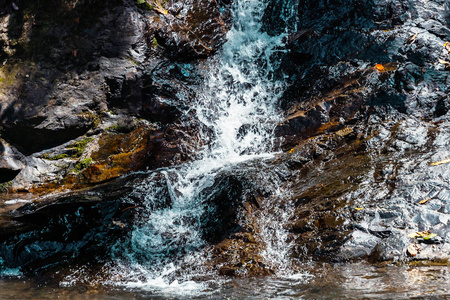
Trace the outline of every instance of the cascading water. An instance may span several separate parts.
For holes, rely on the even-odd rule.
[[[199,119],[214,131],[214,141],[204,156],[212,159],[233,161],[246,154],[254,155],[269,152],[273,149],[273,136],[272,131],[275,123],[279,118],[274,109],[274,102],[279,98],[284,83],[273,81],[274,62],[270,59],[281,44],[281,39],[277,37],[270,37],[265,33],[261,32],[261,24],[260,20],[264,12],[264,4],[259,1],[251,1],[236,1],[234,5],[234,15],[235,25],[228,34],[228,41],[224,46],[219,58],[210,72],[197,105],[197,111]]]
[[[185,290],[193,284],[190,280],[206,274],[202,268],[200,251],[205,245],[201,231],[206,205],[202,199],[201,192],[212,185],[218,172],[237,163],[251,159],[269,157],[274,150],[273,130],[280,117],[274,105],[283,91],[284,83],[272,77],[277,66],[273,58],[277,51],[281,51],[282,37],[272,37],[261,31],[261,21],[265,8],[264,0],[236,0],[232,6],[234,26],[228,33],[227,40],[220,53],[210,62],[211,68],[199,95],[195,109],[199,120],[207,126],[211,143],[201,151],[199,160],[180,166],[154,172],[142,183],[134,188],[133,195],[144,198],[144,208],[127,244],[118,243],[114,252],[117,263],[111,268],[115,269],[112,283],[119,278],[125,278],[128,286],[154,289],[160,287],[166,289],[183,284]],[[162,185],[156,183],[162,181],[166,183]]]

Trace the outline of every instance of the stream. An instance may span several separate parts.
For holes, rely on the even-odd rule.
[[[292,299],[387,298],[404,299],[449,296],[450,269],[437,263],[417,266],[380,264],[376,266],[363,262],[335,264],[298,259],[309,250],[297,249],[288,225],[296,213],[295,201],[285,201],[303,193],[285,184],[288,172],[270,164],[281,155],[281,140],[275,134],[276,126],[284,119],[277,105],[289,84],[288,79],[275,75],[280,63],[279,54],[285,52],[284,37],[298,28],[288,28],[279,36],[270,36],[261,29],[266,5],[265,0],[237,0],[232,4],[233,26],[227,34],[227,41],[216,55],[210,58],[193,110],[202,124],[202,140],[206,141],[197,154],[196,160],[170,167],[140,172],[140,179],[133,183],[132,191],[122,197],[126,203],[140,202],[133,207],[137,216],[128,234],[114,243],[110,250],[110,256],[98,271],[99,276],[92,276],[91,265],[78,265],[65,270],[61,280],[56,283],[49,277],[29,279],[12,269],[4,271],[0,280],[0,299],[226,299]],[[241,211],[220,217],[225,208],[247,200],[245,192],[254,186],[263,187],[264,201],[254,205],[263,207],[252,224],[253,234],[260,245],[235,273],[236,277],[218,275],[217,271],[223,267],[213,255],[213,245],[242,228],[251,227],[243,220]],[[378,211],[361,221],[360,232],[345,240],[349,255],[356,253],[353,249],[365,243],[374,246],[380,240],[368,235],[374,231],[384,234],[385,228],[379,229],[380,215]],[[392,197],[394,204],[403,208],[403,196],[415,190],[411,188],[394,198],[395,192],[387,191],[381,196],[367,187],[375,184],[370,176],[357,176],[362,185],[348,194],[348,203],[353,204],[354,199]],[[282,8],[286,24],[295,18],[294,4],[286,0],[287,6]],[[252,264],[260,266],[267,276],[245,277]],[[435,148],[442,152],[439,159],[444,159],[446,152],[445,136]],[[421,188],[415,181],[417,177],[413,170],[412,175],[404,180],[416,189]],[[443,187],[432,196],[448,201],[448,196]],[[435,180],[446,183],[449,173],[441,166],[442,175]],[[406,225],[394,233],[406,242]],[[237,185],[243,192],[236,196],[230,190]],[[380,140],[391,133],[381,128]],[[419,121],[411,125],[405,121],[404,130],[410,130]],[[334,170],[325,163],[317,168],[317,174],[322,168]],[[422,215],[408,210],[408,218]],[[435,224],[449,222],[442,217]],[[246,183],[234,183],[245,177]],[[351,239],[361,243],[353,246]],[[443,236],[447,227],[441,226]],[[420,134],[419,129],[409,135]],[[428,197],[424,191],[420,197]],[[417,231],[426,229],[418,226]]]

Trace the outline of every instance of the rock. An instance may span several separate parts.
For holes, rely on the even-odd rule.
[[[432,181],[429,155],[449,156],[442,143],[438,141],[447,130],[449,73],[439,61],[447,58],[447,52],[443,45],[448,38],[447,8],[437,3],[430,6],[422,1],[414,1],[407,4],[394,1],[349,1],[347,6],[340,3],[299,1],[295,7],[290,1],[273,0],[268,3],[264,28],[272,35],[280,34],[285,25],[292,30],[286,41],[288,50],[280,65],[279,76],[290,77],[290,85],[280,100],[279,106],[287,112],[285,120],[277,127],[276,134],[284,139],[283,149],[291,154],[291,159],[285,163],[293,173],[288,178],[298,204],[296,212],[287,226],[295,238],[294,255],[302,258],[313,257],[318,260],[349,260],[365,258],[372,262],[423,259],[433,260],[446,260],[448,256],[440,247],[415,253],[406,240],[405,227],[420,231],[430,230],[443,237],[448,235],[447,218],[443,196],[435,196],[435,207],[422,209],[416,205],[420,200],[441,194],[440,190],[426,184],[422,188],[423,196],[412,195],[413,185]],[[345,216],[346,226],[328,226],[330,210],[335,220]],[[294,7],[299,13],[290,19],[285,15],[285,6]],[[447,193],[449,188],[445,180],[438,179],[438,185]],[[357,178],[364,179],[371,192],[358,184]],[[351,128],[351,134],[337,135],[345,128]],[[448,177],[445,171],[435,170],[443,179]],[[352,168],[352,175],[341,172]],[[351,206],[365,208],[357,212]],[[348,209],[342,206],[343,200],[349,205]],[[315,175],[315,167],[320,166],[320,171]],[[417,169],[410,169],[414,161]],[[347,146],[340,143],[343,137]],[[320,237],[320,243],[312,237]],[[334,178],[327,178],[330,172]],[[435,132],[440,132],[438,140]]]
[[[214,184],[209,188],[204,191],[200,197],[204,198],[207,204],[207,209],[203,218],[205,220],[203,225],[204,227],[203,234],[205,240],[211,243],[216,243],[221,241],[240,229],[237,218],[240,210],[242,210],[245,194],[243,183],[239,179],[232,176],[218,177]]]
[[[226,28],[216,1],[190,1],[165,3],[174,15],[160,16],[155,10],[141,10],[134,1],[112,1],[106,6],[96,1],[78,3],[72,8],[45,0],[38,4],[25,2],[22,9],[30,12],[30,19],[22,20],[15,14],[2,16],[0,20],[1,29],[0,44],[9,55],[0,69],[0,120],[2,128],[2,138],[19,150],[26,158],[22,171],[11,185],[14,189],[23,191],[30,188],[35,191],[44,192],[44,185],[51,191],[60,190],[64,182],[72,188],[107,180],[138,169],[167,165],[188,159],[195,146],[200,125],[192,113],[186,114],[192,104],[200,79],[199,70],[204,62],[179,63],[174,61],[208,56],[216,50],[223,41]],[[109,168],[101,159],[93,164],[89,174],[74,177],[70,171],[84,159],[88,159],[92,151],[87,151],[81,156],[73,157],[69,146],[90,135],[95,140],[111,137],[110,130],[131,128],[125,132],[129,136],[139,118],[147,120],[160,130],[151,137],[149,132],[144,139],[152,144],[140,149],[143,155],[132,154],[119,156],[115,149],[104,150],[103,156],[113,158],[117,168]],[[13,43],[9,38],[15,34],[29,37]],[[46,11],[55,11],[59,17],[49,16]],[[12,170],[7,179],[12,179],[17,172]],[[46,155],[54,160],[38,160]],[[103,177],[93,174],[104,171]]]
[[[129,224],[133,217],[129,210],[123,209],[134,205],[120,200],[122,195],[129,191],[129,187],[120,181],[79,193],[68,194],[63,197],[50,197],[40,203],[30,203],[14,211],[2,212],[0,228],[2,228],[0,236],[1,268],[20,268],[24,274],[41,274],[50,268],[61,267],[75,261],[85,260],[96,264],[97,256],[103,256],[113,244],[125,234],[127,226],[113,226],[114,222],[122,224]]]
[[[121,67],[107,73],[128,72],[122,65],[133,64],[125,57],[130,56],[131,60],[142,61],[146,45],[144,36],[145,24],[139,14],[129,6],[105,14],[106,7],[102,6],[97,10],[98,3],[92,2],[78,5],[76,9],[68,11],[64,6],[56,5],[51,10],[59,12],[58,18],[49,17],[43,12],[53,5],[50,1],[42,1],[36,8],[33,3],[25,3],[23,9],[33,11],[33,16],[41,25],[46,23],[46,31],[39,27],[27,28],[30,39],[21,41],[18,46],[26,49],[13,55],[2,69],[3,77],[8,79],[2,83],[0,118],[3,128],[3,137],[13,144],[26,155],[56,146],[76,138],[84,134],[98,122],[98,111],[105,109],[105,94],[102,90],[105,81],[98,63],[104,55],[121,57]],[[80,15],[90,10],[86,17],[80,19]],[[117,7],[118,3],[111,2],[111,7]],[[7,30],[16,30],[10,25]],[[100,13],[91,14],[92,10]],[[42,40],[49,41],[42,44]],[[64,44],[58,41],[65,40]]]
[[[200,197],[208,205],[200,223],[207,251],[206,267],[228,276],[257,276],[273,274],[278,269],[306,261],[343,262],[365,259],[372,263],[428,261],[447,261],[449,257],[449,178],[447,164],[431,165],[449,158],[449,71],[439,60],[448,61],[448,52],[444,45],[449,38],[447,5],[440,1],[323,1],[292,1],[270,0],[266,9],[264,29],[271,35],[280,35],[287,27],[286,50],[276,51],[281,64],[274,77],[287,79],[288,87],[277,104],[286,118],[274,129],[284,151],[273,159],[248,161],[220,173]],[[32,273],[79,258],[89,252],[103,256],[118,238],[126,238],[134,213],[131,208],[144,204],[152,209],[171,207],[170,191],[162,177],[137,178],[129,172],[169,167],[193,158],[197,149],[208,142],[207,131],[192,112],[208,59],[220,46],[228,27],[230,1],[168,1],[160,11],[139,7],[131,0],[109,2],[107,6],[97,1],[79,2],[73,9],[45,0],[41,1],[42,9],[30,2],[23,3],[23,8],[38,12],[29,19],[18,18],[18,13],[0,17],[0,45],[3,65],[0,69],[0,116],[4,153],[0,161],[4,181],[12,180],[9,190],[45,194],[73,189],[75,193],[42,198],[17,209],[2,207],[0,253],[6,266],[18,266]],[[408,231],[427,231],[438,234],[433,244],[408,239]],[[160,199],[152,203],[146,198],[148,183]],[[77,152],[74,146],[87,138],[88,143]],[[244,124],[238,134],[243,134],[250,129]],[[128,184],[136,186],[136,193],[130,193]],[[1,200],[18,196],[8,193]],[[294,8],[296,15],[285,15]],[[50,16],[45,11],[57,12]]]
[[[16,176],[25,166],[23,162],[24,158],[25,157],[7,143],[4,140],[0,139],[0,183],[8,182],[15,178]]]
[[[155,36],[157,43],[162,45],[167,53],[170,57],[184,60],[186,59],[204,57],[215,51],[223,43],[226,30],[224,21],[222,20],[217,1],[215,0],[211,1],[203,0],[199,1],[185,0],[183,8],[176,17],[171,14],[158,15],[153,17],[154,22],[158,23],[158,27],[155,30]],[[169,3],[169,10],[173,7]]]
[[[407,248],[407,254],[413,257],[414,257],[419,253],[421,249],[419,245],[415,244],[410,244]]]

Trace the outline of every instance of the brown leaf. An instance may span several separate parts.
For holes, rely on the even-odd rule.
[[[414,43],[418,35],[418,33],[415,33],[417,34],[413,34],[415,35],[409,39],[408,44],[410,44]]]

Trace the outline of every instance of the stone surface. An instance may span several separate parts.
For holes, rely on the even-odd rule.
[[[228,173],[221,173],[201,197],[208,205],[201,227],[207,251],[206,267],[228,276],[256,276],[273,274],[280,267],[293,268],[307,261],[346,262],[364,259],[374,264],[426,261],[448,264],[450,239],[449,164],[431,164],[450,157],[449,69],[440,61],[450,61],[449,52],[444,45],[450,38],[449,4],[445,1],[352,1],[318,1],[270,0],[266,9],[264,29],[271,35],[281,34],[287,26],[286,50],[275,54],[281,62],[277,75],[288,78],[288,87],[278,104],[285,117],[275,130],[284,152],[271,159],[241,163]],[[122,216],[124,209],[142,204],[146,199],[127,194],[135,177],[117,178],[130,172],[172,166],[191,159],[202,144],[199,132],[206,131],[191,111],[202,76],[205,59],[219,48],[230,25],[229,1],[167,1],[159,11],[128,1],[110,1],[107,6],[97,1],[40,1],[41,8],[31,1],[22,0],[19,12],[3,12],[0,23],[0,104],[1,138],[0,181],[8,183],[0,201],[15,199],[38,200],[25,206],[1,204],[1,250],[8,266],[20,266],[31,274],[48,268],[47,262],[63,264],[88,252],[105,253],[111,242],[128,229],[137,210],[127,209],[127,216]],[[153,183],[161,192],[161,202],[154,207],[170,207],[170,196],[164,180],[156,178]],[[61,196],[43,197],[23,196],[28,191],[41,195],[94,186],[99,188]],[[408,234],[428,230],[436,235],[432,240],[409,238]],[[298,12],[293,18],[285,18],[286,7]],[[58,12],[56,19],[47,11]]]
[[[51,1],[22,1],[20,10],[13,12],[6,11],[0,16],[3,65],[0,69],[0,108],[1,136],[23,156],[21,167],[13,166],[7,153],[2,156],[5,163],[5,182],[13,179],[19,169],[23,170],[10,185],[14,191],[24,191],[31,188],[36,191],[44,192],[46,187],[67,189],[74,188],[73,182],[93,183],[113,178],[140,168],[158,167],[186,160],[196,146],[199,123],[192,115],[186,113],[195,96],[195,89],[201,78],[197,70],[203,62],[194,59],[212,54],[223,41],[226,29],[216,1],[199,1],[172,2],[164,4],[170,13],[164,14],[131,1],[110,1],[107,6],[97,1],[61,1],[56,4]],[[94,151],[87,151],[82,155],[71,156],[70,145],[86,138],[93,138],[94,142],[89,147],[102,147],[102,160],[114,156],[115,172],[109,167],[99,167],[106,172],[101,178],[91,179],[97,176],[79,174],[75,176],[68,171],[90,155]],[[145,119],[158,129],[143,139],[152,145],[141,148],[147,154],[117,155],[121,150],[103,146],[115,130],[127,131],[129,144],[124,139],[118,147],[131,149],[134,144],[129,133],[139,119]],[[58,16],[54,17],[49,11],[56,11]],[[97,161],[91,169],[102,164]],[[51,157],[51,161],[40,158]],[[63,183],[71,183],[66,188]]]
[[[271,35],[279,34],[285,25],[293,30],[286,40],[288,51],[282,58],[280,75],[290,76],[291,84],[280,101],[280,107],[288,113],[275,132],[284,140],[283,148],[293,156],[287,163],[295,175],[290,177],[288,185],[296,200],[295,211],[287,228],[296,240],[293,249],[294,256],[306,259],[346,261],[365,258],[372,262],[421,260],[448,261],[448,253],[444,250],[448,243],[448,166],[443,170],[430,164],[450,156],[447,148],[449,109],[448,84],[450,74],[442,62],[449,59],[448,49],[444,47],[449,38],[449,7],[447,2],[409,1],[314,1],[273,1],[268,4],[265,27]],[[405,236],[414,231],[430,230],[440,235],[439,244],[415,255],[405,256],[412,241]],[[296,21],[284,18],[282,6],[294,7],[298,12]],[[289,22],[295,22],[297,32]],[[431,198],[421,205],[421,200]]]

